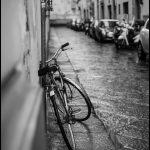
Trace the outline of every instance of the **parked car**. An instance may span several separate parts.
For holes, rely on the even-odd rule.
[[[145,21],[140,19],[135,19],[132,25],[137,32],[139,32],[144,25],[145,23]]]
[[[89,35],[90,27],[90,26],[92,22],[88,19],[88,21],[87,19],[84,23],[84,29],[85,35]]]
[[[139,35],[138,50],[137,48],[138,56],[139,60],[145,60],[147,55],[149,55],[149,18],[148,18],[144,26],[141,30]]]
[[[82,19],[78,18],[77,20],[76,18],[75,25],[75,30],[79,31],[83,31],[84,29],[84,23]]]
[[[101,42],[105,40],[113,40],[113,36],[114,26],[115,28],[117,21],[118,23],[118,20],[112,19],[101,19],[96,27],[95,33],[96,37],[98,40],[99,41]]]
[[[96,37],[95,33],[97,25],[98,25],[98,20],[93,20],[93,21],[90,26],[89,33],[90,37],[95,38],[93,39],[97,40]]]

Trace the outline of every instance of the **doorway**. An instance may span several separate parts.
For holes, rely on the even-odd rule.
[[[99,12],[100,8],[99,10],[99,0],[97,0],[97,19],[99,20],[100,19]]]
[[[108,6],[108,11],[109,19],[112,19],[112,12],[111,5]]]
[[[126,3],[123,3],[123,10],[124,14],[129,14],[128,2],[124,2]]]
[[[139,0],[136,0],[135,3],[135,15],[136,19],[140,19],[141,18],[140,14],[141,16],[141,9]]]
[[[126,19],[126,21],[129,21],[129,9],[128,2],[124,2],[123,5],[123,9],[124,19]]]

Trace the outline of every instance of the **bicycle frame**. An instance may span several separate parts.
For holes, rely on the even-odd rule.
[[[48,76],[50,80],[50,88],[52,88],[48,90],[50,99],[53,100],[55,100],[54,95],[55,97],[55,90],[56,90],[60,93],[61,97],[62,102],[61,100],[61,102],[65,110],[66,117],[65,115],[65,117],[69,118],[70,114],[71,115],[68,110],[69,110],[67,103],[67,99],[66,90],[63,79],[64,75],[65,76],[62,72],[59,65],[58,64],[57,59],[55,58],[53,58],[54,64],[57,68],[58,75],[60,79],[61,89],[60,89],[55,81],[55,78],[54,73],[50,72],[48,75]],[[60,107],[59,110],[63,113],[64,113],[61,109]],[[67,120],[69,120],[68,118]],[[64,92],[61,92],[62,91]]]

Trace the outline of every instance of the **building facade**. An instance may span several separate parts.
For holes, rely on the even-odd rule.
[[[132,0],[120,0],[122,1],[118,0],[116,2],[116,6],[117,18],[118,20],[122,20],[123,18],[128,22],[132,21],[132,20],[134,16],[134,6],[133,8],[134,4],[134,1]]]
[[[77,0],[54,0],[53,3],[53,11],[51,13],[50,22],[51,20],[51,25],[56,24],[54,25],[58,24],[58,25],[62,24],[66,24],[69,20],[73,18],[80,17],[80,15],[81,15],[77,4]]]
[[[141,12],[140,14],[140,18],[146,20],[148,17],[149,19],[149,0],[143,0],[141,6],[140,4],[141,9],[140,13]]]
[[[1,32],[2,30],[1,37],[1,95],[1,144],[2,142],[1,149],[4,150],[41,150],[46,150],[45,128],[44,111],[44,105],[43,92],[41,86],[40,88],[38,73],[39,65],[42,58],[41,41],[41,1],[31,0],[1,0]],[[44,38],[45,42],[47,39],[45,36]]]
[[[88,0],[83,0],[85,1],[81,0],[80,0],[77,5],[79,11],[80,17],[81,18],[85,20],[89,18],[89,14],[90,10],[89,12],[90,8],[89,10],[89,4]]]
[[[146,20],[149,16],[149,0],[67,0],[62,2],[62,0],[55,0],[54,3],[54,8],[55,6],[57,7],[53,9],[56,10],[51,14],[51,18],[55,19],[60,18],[62,19],[69,18],[69,19],[74,17],[77,18],[81,18],[84,20],[94,18],[98,20],[101,19],[116,19],[121,20],[124,18],[125,18],[127,22],[131,22],[133,19],[134,18],[138,19],[142,19]]]
[[[142,19],[146,20],[149,16],[149,0],[80,0],[80,1],[78,4],[79,8],[80,6],[81,17],[85,19],[92,17],[93,17],[98,20],[101,19],[116,19],[121,20],[124,18],[125,18],[127,22],[131,22],[133,19],[134,18],[138,19]]]
[[[116,1],[117,15],[117,19],[122,20],[120,19],[124,18],[128,21],[126,22],[131,22],[133,18],[137,19],[141,19],[146,20],[149,16],[149,0],[121,0],[123,1],[118,0]]]

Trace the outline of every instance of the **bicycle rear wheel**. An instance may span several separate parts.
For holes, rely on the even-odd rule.
[[[90,117],[91,113],[91,102],[87,94],[80,84],[77,84],[72,81],[69,79],[64,77],[63,80],[66,92],[67,100],[68,105],[70,113],[73,115],[75,120],[78,121],[84,121],[88,119]],[[59,85],[60,89],[62,88],[60,83],[60,79],[59,77],[55,77],[55,80],[58,85]]]
[[[60,92],[56,90],[55,92],[55,96],[52,96],[51,98],[54,109],[55,114],[57,119],[57,122],[63,137],[66,144],[69,150],[75,150],[76,148],[75,140],[74,137],[72,129],[73,124],[71,123],[69,117],[68,119],[67,111],[65,107],[63,102],[65,101],[61,99],[61,94]]]

